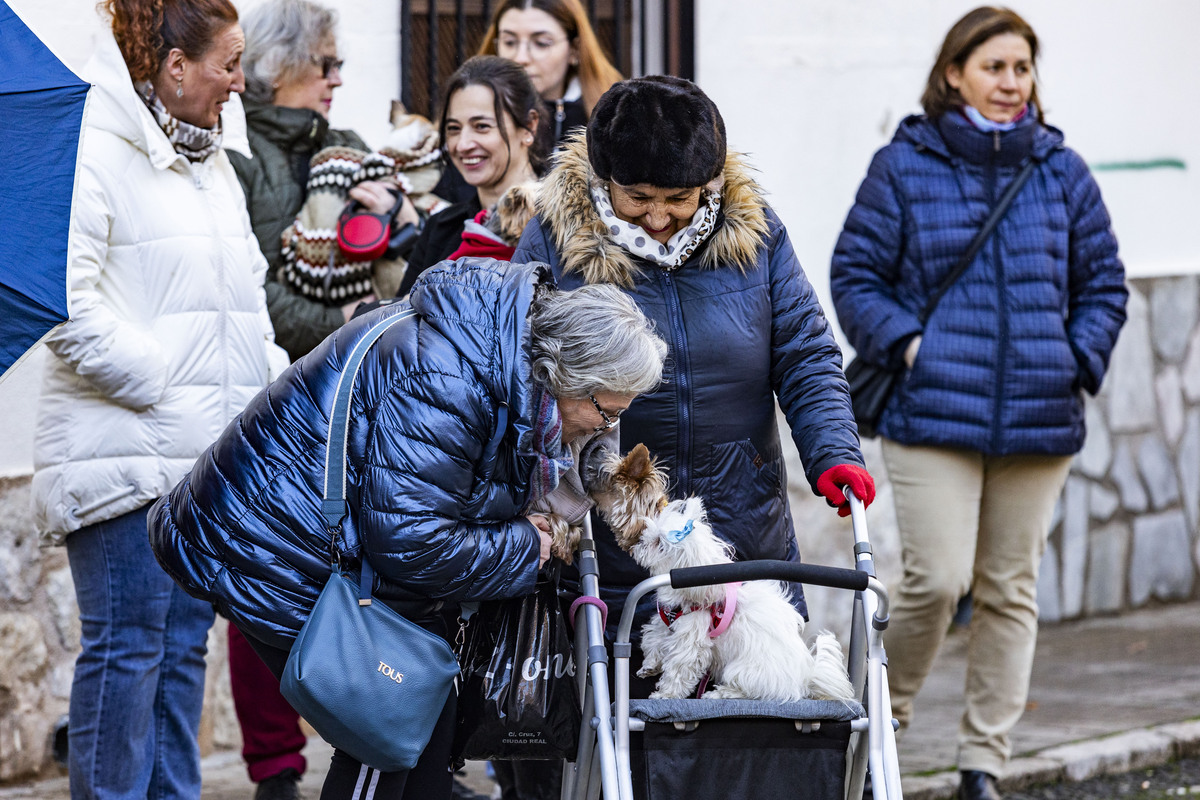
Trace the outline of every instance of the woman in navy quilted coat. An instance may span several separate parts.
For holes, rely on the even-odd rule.
[[[973,591],[965,714],[958,734],[962,797],[997,798],[994,781],[1009,760],[1009,733],[1024,709],[1036,635],[1036,579],[1056,500],[1085,434],[1083,392],[1097,392],[1125,315],[1124,275],[1110,221],[1096,184],[1080,156],[1064,146],[1062,133],[1044,123],[1035,83],[1038,38],[1028,24],[1011,10],[983,7],[968,13],[948,32],[922,98],[925,114],[904,119],[891,143],[876,153],[839,239],[832,262],[831,286],[839,322],[862,360],[904,370],[878,425],[900,525],[904,572],[893,606],[887,644],[894,711],[904,725],[949,625],[958,599]],[[1036,168],[995,230],[922,327],[917,315],[962,254],[1015,174],[1031,159]]]
[[[292,366],[247,406],[167,497],[152,506],[149,523],[151,544],[163,568],[190,594],[213,603],[237,627],[278,677],[290,649],[329,575],[331,545],[351,570],[368,556],[376,577],[375,596],[418,624],[446,636],[441,605],[527,595],[550,552],[547,519],[531,510],[573,465],[575,443],[607,430],[636,394],[659,385],[666,346],[634,304],[610,286],[558,292],[545,265],[513,265],[488,259],[464,259],[427,270],[409,296],[415,316],[387,328],[366,354],[353,385],[347,440],[346,494],[349,512],[334,543],[321,514],[330,408],[344,362],[354,346],[376,323],[409,307],[393,304],[352,320]],[[359,797],[355,786],[375,785],[375,798],[449,798],[452,775],[447,770],[455,702],[452,694],[420,762],[409,772],[379,774],[337,750],[321,797]]]
[[[597,102],[586,132],[566,143],[540,193],[537,215],[526,228],[513,259],[549,263],[563,286],[603,283],[618,285],[652,319],[671,347],[663,386],[636,399],[619,426],[622,451],[643,442],[669,472],[671,497],[702,495],[715,531],[735,546],[737,559],[799,559],[776,416],[776,396],[785,414],[811,487],[845,508],[841,485],[850,484],[867,503],[873,498],[874,485],[865,471],[841,366],[841,354],[815,294],[799,264],[783,224],[768,205],[741,156],[727,152],[724,123],[714,103],[695,85],[683,79],[659,76],[618,82]],[[626,593],[647,574],[614,542],[610,530],[596,526],[604,596],[614,628]],[[647,619],[654,603],[651,597],[642,611]]]

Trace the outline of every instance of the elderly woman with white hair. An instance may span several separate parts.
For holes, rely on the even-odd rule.
[[[252,158],[230,152],[230,157],[244,190],[254,232],[271,267],[266,285],[268,306],[279,344],[296,360],[350,318],[358,300],[339,308],[308,298],[276,279],[281,260],[281,233],[292,224],[305,199],[310,158],[324,147],[341,146],[367,151],[370,147],[353,131],[330,128],[329,117],[334,90],[343,84],[336,35],[336,12],[310,0],[266,0],[249,10],[242,21],[247,43],[243,63],[246,87],[243,98]],[[350,190],[350,195],[375,213],[387,213],[397,201],[382,181],[363,181]],[[418,223],[420,218],[406,199],[395,224]]]
[[[211,603],[238,627],[278,677],[295,638],[330,575],[331,547],[345,567],[356,572],[365,558],[375,574],[374,597],[430,631],[448,638],[443,606],[529,594],[550,553],[549,522],[537,511],[574,468],[577,444],[608,431],[636,396],[660,385],[667,347],[634,302],[613,286],[597,285],[560,292],[545,264],[514,265],[490,259],[447,261],[421,275],[406,302],[386,306],[352,320],[261,393],[197,462],[191,473],[150,511],[150,542],[163,567],[188,593]],[[456,699],[452,692],[428,744],[413,770],[381,774],[337,749],[321,796],[325,800],[358,797],[354,787],[374,786],[374,798],[448,799],[451,789],[449,762]],[[393,323],[367,351],[353,383],[347,437],[346,518],[335,543],[320,514],[330,410],[346,358],[375,325],[411,306],[416,315]]]

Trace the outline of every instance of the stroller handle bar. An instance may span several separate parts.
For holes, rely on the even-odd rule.
[[[670,571],[670,585],[674,588],[687,588],[705,585],[757,580],[778,580],[832,588],[862,591],[868,589],[869,577],[864,571],[779,560],[752,560],[735,563],[676,569]]]

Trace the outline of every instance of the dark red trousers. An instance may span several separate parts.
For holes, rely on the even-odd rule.
[[[306,738],[300,727],[298,714],[281,695],[278,680],[233,624],[228,626],[228,655],[230,668],[232,697],[243,739],[242,755],[247,764],[250,779],[257,783],[291,768],[302,774],[306,768],[306,761],[301,752],[306,743]]]

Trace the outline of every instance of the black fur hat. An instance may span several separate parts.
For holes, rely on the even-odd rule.
[[[662,188],[690,188],[705,185],[720,174],[726,159],[726,131],[720,112],[708,96],[692,82],[672,76],[652,76],[618,82],[602,95],[593,110],[587,128],[588,157],[593,171],[599,178],[627,186],[642,183]]]

